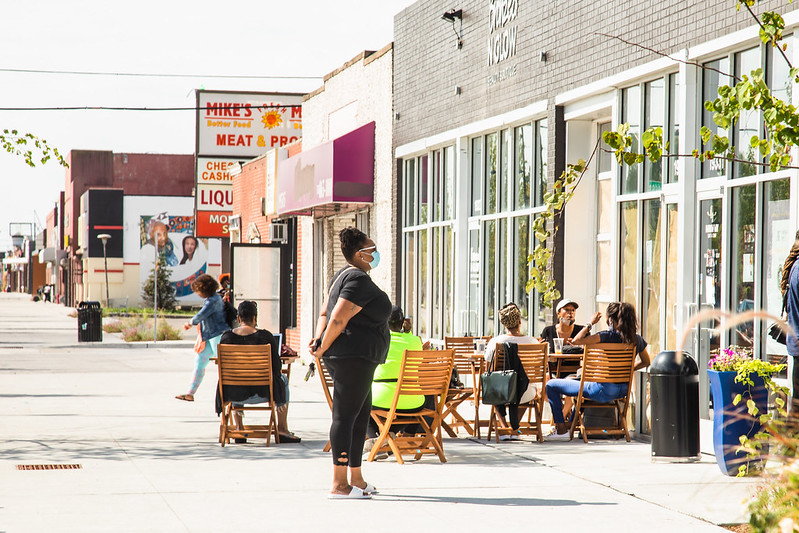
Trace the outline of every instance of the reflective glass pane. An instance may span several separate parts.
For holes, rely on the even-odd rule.
[[[662,77],[645,84],[645,102],[644,129],[653,128],[661,128],[664,138],[667,134],[664,127],[665,111],[665,81]],[[662,189],[662,159],[656,162],[651,162],[648,158],[643,165],[644,175],[644,187],[646,191],[657,191]]]
[[[424,224],[428,222],[428,213],[429,205],[428,196],[429,192],[428,173],[428,156],[424,156],[419,159],[419,164],[418,172],[420,177],[419,181],[420,193],[420,201],[419,224]]]
[[[536,176],[536,206],[543,205],[543,197],[546,191],[547,187],[548,151],[548,137],[547,120],[543,119],[536,122],[537,127],[536,144],[537,148],[535,156]]]
[[[405,284],[405,313],[410,317],[416,316],[416,296],[417,292],[416,281],[416,269],[419,267],[416,261],[415,236],[415,232],[409,232],[405,234],[404,256],[406,277]],[[414,328],[418,326],[413,320]]]
[[[780,289],[782,270],[784,262],[795,236],[790,223],[790,191],[788,178],[765,183],[764,193],[765,203],[764,208],[764,228],[763,273],[764,279],[762,292],[764,300],[762,307],[774,316],[780,316],[782,309],[782,295]],[[774,362],[780,362],[787,354],[786,346],[775,341],[765,333],[768,328],[764,327],[762,336],[765,356],[767,360]],[[787,373],[783,371],[779,377],[786,377]]]
[[[427,264],[428,252],[428,230],[424,229],[419,231],[419,280],[418,289],[419,301],[417,322],[418,326],[418,335],[428,337],[431,335],[428,327],[427,314],[429,303],[428,304],[427,282],[429,275]]]
[[[612,230],[613,224],[614,209],[615,205],[612,201],[612,180],[608,179],[604,179],[597,182],[597,210],[598,224],[597,233],[608,233]]]
[[[500,197],[500,211],[507,211],[509,205],[511,173],[512,173],[512,163],[513,159],[511,154],[512,144],[512,130],[506,129],[501,132],[501,144],[500,185],[498,193]]]
[[[792,58],[792,48],[793,36],[783,38],[783,44],[787,44],[787,49],[782,53],[776,47],[767,47],[769,58],[769,66],[768,85],[771,90],[773,96],[787,103],[792,103],[792,84],[790,73],[790,67],[784,57]]]
[[[507,219],[500,219],[498,224],[497,245],[497,250],[505,252],[497,254],[497,265],[499,277],[497,294],[500,300],[499,305],[504,305],[509,300],[511,293],[508,289],[507,278],[509,254],[506,252],[510,249],[508,245],[508,236],[507,232],[508,224]]]
[[[612,170],[613,155],[610,151],[600,150],[597,155],[598,161],[598,173],[604,173]],[[609,132],[611,129],[611,123],[609,122],[598,125],[598,135],[601,140],[604,132]],[[600,141],[600,147],[605,147],[603,141]]]
[[[664,348],[668,350],[676,349],[677,339],[677,332],[675,328],[675,305],[678,300],[677,284],[678,274],[678,249],[679,245],[678,230],[678,209],[677,204],[668,204],[667,210],[666,261],[666,296],[665,301],[666,321],[665,344]]]
[[[528,278],[528,256],[530,252],[530,236],[529,232],[530,220],[528,216],[516,217],[513,220],[513,254],[514,258],[513,273],[513,280],[511,285],[512,295],[511,300],[517,303],[521,311],[524,320],[527,321],[530,304],[529,295],[526,290],[526,286]]]
[[[672,154],[679,154],[679,132],[680,130],[679,119],[681,111],[679,93],[679,79],[678,74],[672,74],[668,76],[669,81],[668,132],[664,132],[664,135],[668,134],[668,138],[664,139],[668,142],[668,152]],[[678,171],[678,157],[672,158],[666,158],[666,163],[668,170],[667,183],[675,183],[679,180]]]
[[[440,281],[444,288],[443,303],[443,327],[442,336],[451,336],[455,333],[453,322],[454,303],[453,299],[454,281],[453,268],[454,246],[453,234],[451,226],[446,226],[442,229],[443,233],[443,277]]]
[[[638,264],[637,264],[638,238],[638,206],[636,201],[621,203],[620,254],[621,252],[620,271],[621,295],[622,301],[636,305],[638,300],[637,283]]]
[[[698,248],[698,303],[700,309],[721,309],[721,275],[722,267],[721,262],[722,232],[722,199],[716,199],[704,200],[699,203],[699,210],[700,230]],[[700,417],[709,418],[708,408],[710,401],[710,395],[707,383],[706,371],[711,351],[720,348],[720,336],[714,331],[719,325],[718,320],[710,320],[701,323],[699,329],[698,365],[700,370]]]
[[[454,192],[455,184],[455,153],[454,146],[449,146],[444,149],[444,161],[443,170],[444,172],[442,180],[444,193],[443,198],[444,206],[442,215],[444,220],[452,220],[455,216],[455,196]]]
[[[485,166],[486,172],[486,189],[487,193],[486,204],[486,214],[497,213],[497,194],[498,148],[497,133],[486,135],[486,162]]]
[[[629,124],[629,135],[634,139],[630,150],[641,153],[640,142],[641,129],[640,125],[641,105],[641,93],[639,85],[622,90],[622,122]],[[622,194],[633,193],[638,192],[638,174],[640,165],[622,165],[621,169],[620,192]]]
[[[760,113],[753,109],[748,110],[741,107],[739,119],[735,126],[735,132],[734,141],[737,159],[755,163],[761,161],[759,150],[750,146],[750,139],[754,136],[760,136]],[[744,75],[751,76],[752,71],[761,67],[761,49],[757,47],[746,51],[735,54],[735,62],[736,74],[740,79]],[[734,176],[739,177],[754,175],[760,171],[762,167],[750,163],[734,162]]]
[[[483,137],[472,139],[471,166],[472,173],[471,178],[471,215],[482,215],[482,205],[483,177],[484,162],[483,155]]]
[[[442,206],[443,202],[442,171],[442,151],[438,150],[431,154],[432,166],[431,170],[432,178],[431,180],[433,189],[432,194],[433,199],[431,213],[431,221],[436,221],[441,220]]]
[[[523,126],[515,128],[516,170],[514,205],[516,209],[529,207],[531,197],[532,160],[534,144],[532,124],[528,124]]]
[[[611,298],[613,286],[612,280],[613,262],[613,258],[612,245],[611,241],[597,241],[597,268],[596,291],[598,296],[602,296],[606,298]]]
[[[642,335],[650,345],[650,353],[657,354],[663,349],[660,340],[660,307],[665,304],[660,297],[661,267],[661,242],[662,216],[660,199],[653,199],[644,202],[643,294],[642,325]]]
[[[731,279],[732,283],[731,300],[735,312],[749,311],[755,308],[754,292],[755,288],[755,233],[756,185],[733,188],[732,201],[732,245],[731,252],[732,265]],[[732,334],[731,343],[749,347],[753,347],[754,322],[748,322],[737,326]]]
[[[493,336],[495,332],[494,324],[496,304],[495,292],[496,286],[496,220],[485,221],[485,226],[484,261],[485,269],[483,293],[483,304],[484,316],[483,335]]]
[[[432,270],[431,274],[432,288],[432,337],[441,339],[441,332],[442,290],[441,261],[440,239],[441,231],[440,226],[431,229],[431,250]]]
[[[718,95],[718,87],[729,84],[729,77],[719,72],[729,73],[729,58],[722,59],[705,63],[702,72],[703,79],[702,98],[702,102],[712,101],[716,99]],[[706,178],[722,176],[726,174],[725,162],[717,158],[701,163],[702,169],[701,177]],[[726,130],[720,129],[713,120],[713,114],[702,106],[703,117],[702,124],[712,132],[719,135],[727,135]],[[710,145],[698,146],[700,151],[710,149]]]
[[[406,207],[405,214],[405,225],[410,226],[415,225],[417,220],[416,175],[415,171],[416,167],[416,160],[414,159],[406,160],[404,181],[405,185],[405,196],[404,198]]]
[[[479,292],[480,286],[480,231],[476,229],[469,230],[469,280],[468,307],[466,316],[463,320],[464,332],[465,335],[478,335],[478,325],[480,305],[480,296]]]

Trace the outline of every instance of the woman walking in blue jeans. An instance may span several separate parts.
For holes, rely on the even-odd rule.
[[[217,346],[224,332],[231,329],[225,320],[226,316],[223,300],[217,293],[218,283],[211,275],[203,274],[192,283],[191,287],[194,292],[205,299],[203,307],[191,320],[183,325],[186,330],[200,323],[201,329],[201,338],[205,345],[204,349],[199,352],[196,357],[194,374],[188,393],[177,395],[175,398],[186,401],[194,401],[194,395],[199,387],[205,374],[205,370],[211,358],[216,356]]]
[[[601,343],[614,343],[635,344],[637,354],[640,360],[636,365],[635,369],[643,368],[650,365],[650,357],[647,350],[647,343],[638,333],[638,323],[634,306],[624,302],[613,302],[608,305],[606,318],[609,329],[589,336],[590,325],[582,329],[571,342],[575,345],[583,345]],[[579,393],[580,381],[572,379],[552,379],[547,382],[546,388],[547,398],[551,408],[557,434],[564,434],[568,432],[568,426],[565,421],[562,411],[563,407],[561,395],[576,397]],[[606,403],[616,399],[624,397],[627,393],[628,383],[604,383],[586,382],[583,389],[583,397],[597,402]]]

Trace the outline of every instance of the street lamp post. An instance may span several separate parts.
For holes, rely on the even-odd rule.
[[[106,299],[106,307],[109,307],[109,285],[108,278],[107,257],[107,253],[106,249],[107,245],[107,241],[113,237],[109,234],[100,234],[96,237],[101,240],[103,247],[104,267],[105,277]]]

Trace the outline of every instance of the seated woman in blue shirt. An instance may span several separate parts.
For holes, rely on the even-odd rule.
[[[637,354],[640,359],[635,365],[635,369],[643,368],[650,365],[650,357],[647,350],[647,343],[638,333],[638,323],[635,309],[633,305],[625,302],[613,302],[608,305],[606,318],[609,329],[590,336],[590,327],[583,328],[572,340],[573,345],[583,345],[601,343],[614,343],[635,344]],[[548,381],[546,386],[547,398],[551,408],[557,434],[564,434],[568,432],[568,426],[565,421],[562,411],[563,407],[561,395],[576,397],[579,393],[580,381],[571,379],[553,379]],[[627,393],[628,383],[604,383],[586,382],[583,389],[583,397],[595,401],[605,403],[624,397]]]

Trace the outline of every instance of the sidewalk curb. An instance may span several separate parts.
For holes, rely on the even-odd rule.
[[[51,348],[63,349],[76,348],[99,348],[122,349],[155,348],[194,349],[195,342],[181,341],[161,341],[156,343],[150,342],[101,342],[83,342],[72,344],[50,345],[38,345],[37,348],[44,346]]]

